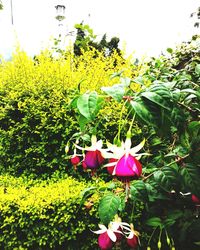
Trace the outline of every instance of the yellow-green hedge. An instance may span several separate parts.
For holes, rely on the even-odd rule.
[[[80,202],[82,198],[81,193],[85,188],[92,185],[85,182],[79,182],[74,179],[69,177],[66,179],[46,181],[27,181],[21,178],[16,178],[8,176],[0,176],[0,223],[1,227],[0,242],[0,248],[9,250],[18,249],[93,249],[96,239],[89,229],[95,229],[98,222],[95,205],[89,211],[84,205],[80,207]],[[95,181],[95,185],[100,186],[107,186],[103,181]],[[94,201],[99,199],[98,195],[89,198]]]
[[[64,150],[66,144],[69,138],[76,132],[78,132],[78,127],[74,113],[69,106],[70,101],[73,99],[75,91],[82,80],[80,91],[93,90],[100,91],[100,86],[108,86],[119,80],[114,78],[111,82],[110,77],[114,72],[124,70],[124,76],[131,77],[138,75],[141,69],[132,65],[130,58],[124,59],[115,53],[108,57],[103,56],[101,53],[94,51],[88,51],[79,57],[75,57],[69,50],[64,57],[53,59],[49,51],[45,51],[34,59],[30,58],[23,52],[18,51],[9,62],[2,62],[0,65],[0,173],[4,172],[16,175],[24,174],[28,175],[32,174],[36,176],[43,174],[50,175],[56,170],[65,170],[67,163],[66,156]],[[102,134],[113,133],[117,130],[118,124],[119,107],[112,106],[112,112],[108,112],[108,107],[103,114],[102,128],[111,128],[112,132],[103,130]],[[109,118],[106,114],[110,113]]]

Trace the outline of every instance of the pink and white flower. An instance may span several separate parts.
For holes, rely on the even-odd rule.
[[[91,145],[92,146],[83,148],[77,145],[75,145],[78,149],[87,151],[86,152],[83,161],[85,166],[90,169],[95,169],[102,165],[104,161],[104,157],[102,155],[101,151],[103,143],[102,140],[97,141],[97,139],[95,135],[93,135],[91,139]]]
[[[108,149],[104,150],[101,151],[104,158],[105,158],[109,159],[109,163],[104,166],[112,169],[112,175],[115,175],[119,177],[123,177],[128,178],[136,176],[139,177],[142,173],[142,166],[140,162],[137,160],[143,155],[147,155],[147,153],[140,153],[139,155],[138,151],[141,150],[144,145],[145,141],[144,139],[139,145],[138,145],[132,148],[131,147],[131,139],[126,137],[126,141],[121,143],[120,147],[115,145],[109,144],[108,145]]]

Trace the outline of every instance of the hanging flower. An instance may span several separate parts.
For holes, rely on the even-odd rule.
[[[133,225],[134,224],[130,224],[131,231],[130,232],[127,238],[127,244],[133,249],[134,249],[138,246],[139,242],[139,232],[135,231]]]
[[[89,147],[83,148],[77,145],[76,146],[77,148],[82,150],[86,150],[85,156],[83,162],[84,160],[84,164],[88,167],[87,168],[91,169],[95,169],[99,167],[104,161],[104,157],[103,157],[101,152],[102,144],[103,144],[102,140],[97,141],[97,139],[95,135],[93,135],[91,139],[91,144],[93,144]]]
[[[200,205],[200,200],[197,196],[193,194],[191,197],[192,200],[195,204]]]
[[[96,231],[94,231],[94,233],[99,234],[100,234],[98,238],[98,243],[100,248],[103,250],[111,249],[113,245],[113,243],[117,241],[117,239],[116,235],[114,231],[115,231],[112,227],[110,223],[108,227],[108,228],[105,226],[101,224],[99,226],[100,230]]]
[[[85,171],[87,168],[87,166],[85,162],[83,160],[82,162],[82,166]]]
[[[144,146],[145,140],[144,140],[138,145],[132,148],[131,147],[131,139],[127,138],[125,142],[126,143],[122,142],[120,147],[119,147],[115,145],[108,144],[108,149],[104,150],[102,150],[102,154],[104,158],[106,158],[110,159],[108,164],[104,165],[108,168],[113,168],[112,173],[112,175],[116,175],[116,176],[124,178],[128,178],[136,176],[138,177],[141,175],[142,171],[142,166],[140,162],[138,160],[141,156],[142,155],[146,155],[146,153],[138,154],[137,152]]]
[[[78,165],[80,162],[80,157],[76,155],[73,155],[71,159],[70,159],[72,164],[74,165]]]
[[[114,170],[115,167],[113,166],[109,167],[107,167],[107,169],[108,173],[112,174]],[[109,163],[116,162],[117,162],[117,159],[115,159],[111,158],[110,160],[109,158]]]
[[[105,233],[100,234],[98,238],[98,244],[101,249],[104,250],[112,249],[113,245],[113,243],[109,236],[107,232],[103,232]]]
[[[121,221],[121,218],[116,215],[113,221],[109,223],[108,228],[106,226],[99,224],[100,230],[96,231],[93,231],[94,233],[99,234],[98,241],[99,247],[104,250],[110,249],[112,248],[114,243],[121,240],[122,236],[124,233],[129,234],[131,233],[131,229],[129,224]]]

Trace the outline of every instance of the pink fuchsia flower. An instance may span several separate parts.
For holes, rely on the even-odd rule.
[[[127,244],[133,249],[134,249],[138,246],[139,242],[139,232],[135,231],[133,225],[134,224],[130,224],[131,231],[128,236],[127,239]]]
[[[108,174],[109,172],[112,176],[113,171],[115,167],[113,166],[109,167],[107,167]],[[109,163],[116,162],[119,160],[115,159],[111,159],[113,158],[109,159]]]
[[[96,151],[87,151],[85,155],[84,161],[87,167],[88,168],[93,169],[97,168],[102,165],[103,161],[104,163],[104,158],[102,156],[101,152],[98,150],[94,150]]]
[[[108,229],[106,226],[105,226],[101,224],[99,226],[100,230],[96,231],[93,231],[95,232],[93,233],[100,234],[98,238],[98,243],[100,248],[104,250],[111,249],[113,245],[113,243],[117,241],[117,238],[115,232],[117,231],[113,230],[113,229],[109,223]]]
[[[197,196],[193,194],[191,197],[192,200],[195,204],[200,205],[200,200]]]
[[[102,140],[97,141],[97,139],[95,135],[93,135],[91,139],[91,146],[89,147],[83,148],[77,145],[76,146],[77,148],[82,150],[86,150],[85,156],[83,162],[84,160],[84,164],[88,167],[87,168],[91,169],[95,169],[102,165],[104,161],[104,157],[102,155],[101,151],[103,143]]]
[[[108,229],[106,226],[99,224],[100,230],[96,231],[93,233],[100,234],[98,238],[98,243],[100,248],[105,250],[110,249],[112,248],[114,243],[121,240],[123,233],[124,230],[129,233],[131,232],[131,230],[129,224],[124,222],[121,222],[121,218],[116,215],[114,221],[110,222],[108,226]]]
[[[114,168],[111,175],[115,175],[119,177],[126,178],[135,177],[133,176],[139,177],[142,173],[142,166],[140,162],[138,160],[141,156],[142,155],[146,155],[146,153],[144,153],[138,154],[137,152],[142,149],[143,145],[144,147],[145,140],[144,140],[138,145],[132,148],[131,147],[131,139],[127,138],[125,142],[126,143],[122,142],[120,147],[119,147],[115,145],[108,144],[108,149],[104,150],[102,150],[102,154],[104,158],[106,158],[110,159],[108,164],[104,166],[108,168]]]
[[[113,243],[109,236],[107,232],[103,232],[105,233],[100,234],[98,238],[98,243],[99,247],[103,250],[107,250],[112,249],[113,245]]]
[[[73,155],[71,159],[70,159],[72,164],[74,165],[78,165],[80,162],[80,157],[76,155]]]
[[[85,162],[83,160],[82,162],[82,166],[85,171],[87,168],[87,166]]]

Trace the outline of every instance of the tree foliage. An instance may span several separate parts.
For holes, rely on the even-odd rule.
[[[119,42],[119,38],[115,37],[112,37],[110,41],[107,41],[106,34],[104,34],[100,41],[95,41],[95,40],[97,36],[95,34],[94,36],[93,30],[88,26],[90,25],[84,25],[83,22],[80,24],[76,24],[75,27],[77,31],[74,46],[74,51],[75,55],[79,56],[82,55],[82,51],[85,51],[89,49],[94,48],[99,51],[104,51],[105,53],[105,55],[109,56],[110,55],[115,51],[120,55],[121,53],[119,48],[118,47]]]

